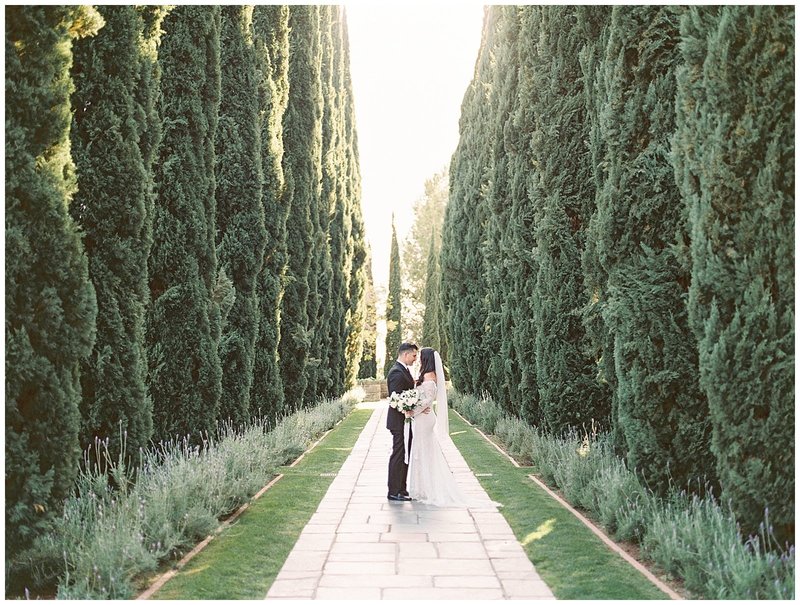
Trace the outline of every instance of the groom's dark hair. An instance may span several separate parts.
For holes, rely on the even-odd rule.
[[[405,351],[414,350],[418,350],[418,346],[416,344],[407,342],[402,342],[404,343],[401,343],[398,349],[398,356],[405,352]]]

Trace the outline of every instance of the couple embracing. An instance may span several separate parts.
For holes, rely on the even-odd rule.
[[[387,375],[388,393],[402,393],[415,389],[418,400],[413,409],[403,413],[389,406],[387,417],[387,429],[392,433],[393,443],[388,472],[388,500],[393,501],[414,501],[439,506],[466,506],[466,500],[457,485],[442,450],[441,442],[450,438],[447,411],[447,395],[442,362],[438,352],[427,346],[418,351],[417,345],[403,342],[398,349],[398,358]],[[419,378],[415,381],[410,370],[419,355],[420,364]]]

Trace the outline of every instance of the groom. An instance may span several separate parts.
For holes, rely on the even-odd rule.
[[[393,440],[393,446],[388,469],[388,501],[410,501],[406,485],[408,466],[405,462],[405,450],[404,437],[405,415],[389,406],[387,417],[387,429],[391,432]],[[400,393],[415,388],[415,383],[410,371],[411,367],[417,359],[418,349],[416,344],[404,342],[399,347],[397,360],[390,370],[387,376],[388,393]],[[410,451],[413,434],[410,433],[408,446]]]

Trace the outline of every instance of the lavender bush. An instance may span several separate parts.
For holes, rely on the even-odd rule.
[[[547,483],[560,489],[567,500],[598,518],[607,531],[619,540],[633,540],[641,545],[643,554],[672,576],[683,580],[686,588],[699,597],[714,599],[792,599],[794,595],[795,550],[793,545],[776,543],[770,525],[767,510],[758,536],[743,536],[731,509],[707,490],[699,494],[673,488],[665,498],[660,497],[644,486],[621,458],[615,455],[606,435],[596,433],[589,427],[583,432],[573,431],[560,436],[549,435],[518,418],[509,416],[488,396],[477,397],[452,391],[450,397],[451,405],[468,420],[486,432],[494,434],[518,461],[532,463],[533,469]]]

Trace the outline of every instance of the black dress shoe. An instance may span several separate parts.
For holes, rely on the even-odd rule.
[[[407,496],[400,494],[392,494],[394,495],[389,495],[388,494],[387,499],[391,501],[411,501],[412,499],[408,496]]]
[[[408,497],[410,496],[409,492],[405,490],[404,490],[399,493],[402,495]]]

